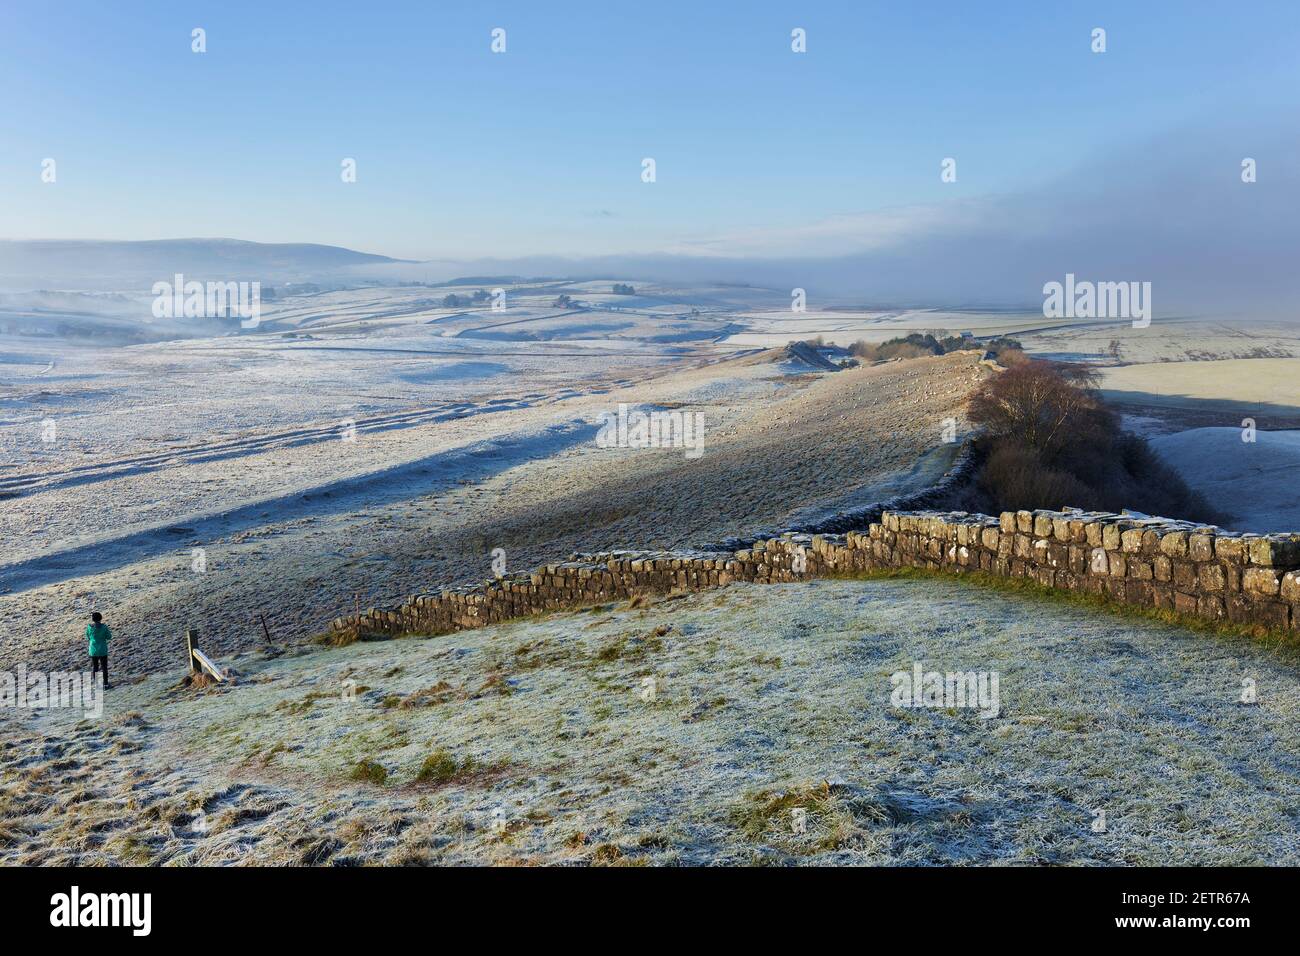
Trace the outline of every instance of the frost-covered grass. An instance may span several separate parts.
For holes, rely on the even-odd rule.
[[[134,674],[171,666],[183,653],[185,630],[200,627],[206,648],[225,655],[262,644],[262,615],[275,640],[294,643],[321,632],[333,618],[365,607],[398,605],[413,594],[483,580],[499,547],[511,572],[584,551],[632,547],[671,548],[786,526],[800,513],[817,514],[930,486],[950,463],[957,446],[940,441],[943,421],[961,417],[966,395],[985,371],[967,354],[819,375],[788,375],[763,355],[680,370],[632,384],[617,378],[582,395],[539,397],[533,382],[510,379],[511,401],[468,402],[387,416],[381,425],[359,417],[356,442],[340,441],[333,424],[237,440],[214,458],[206,446],[162,452],[142,464],[133,455],[57,456],[57,467],[16,497],[0,500],[0,521],[15,544],[0,560],[0,657],[47,669],[66,669],[84,663],[84,627],[91,609],[102,611],[113,630],[115,674]],[[703,455],[691,460],[679,449],[599,448],[596,423],[622,401],[696,410],[707,418]]]
[[[1150,622],[949,580],[900,578],[736,587],[634,607],[607,606],[433,639],[412,639],[239,658],[236,684],[194,693],[162,674],[114,689],[104,719],[79,723],[68,713],[5,720],[0,755],[0,861],[7,863],[368,863],[1297,864],[1300,860],[1299,660],[1293,649]],[[933,671],[998,672],[1000,714],[985,720],[974,710],[893,707],[890,676],[917,663]],[[1257,704],[1242,703],[1244,680],[1257,691]]]

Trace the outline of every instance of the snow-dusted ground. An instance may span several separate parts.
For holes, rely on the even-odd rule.
[[[979,336],[1018,335],[1026,330],[1066,325],[1064,321],[1045,320],[1039,313],[1010,312],[998,313],[932,310],[868,311],[847,310],[809,311],[795,314],[787,308],[743,313],[738,316],[744,327],[722,340],[736,346],[769,347],[783,345],[793,338],[806,339],[821,338],[827,343],[846,347],[858,341],[879,342],[913,333],[934,333],[939,336],[954,335],[969,331]]]
[[[173,326],[148,317],[148,299],[44,293],[31,313],[0,312],[0,327],[30,332],[0,336],[0,651],[47,661],[76,659],[85,615],[97,607],[135,640],[122,662],[137,671],[162,666],[188,626],[200,625],[221,648],[246,647],[260,635],[262,614],[277,637],[306,637],[343,612],[478,578],[489,571],[492,549],[503,548],[512,569],[598,547],[675,546],[739,535],[925,486],[943,472],[953,448],[937,441],[947,417],[962,420],[964,399],[979,375],[972,355],[847,372],[816,372],[757,348],[818,335],[842,343],[919,331],[1018,334],[1035,354],[1111,356],[1108,336],[1121,336],[1120,361],[1143,357],[1147,363],[1110,369],[1131,390],[1172,373],[1236,415],[1246,382],[1275,383],[1276,409],[1295,400],[1289,358],[1159,364],[1160,348],[1187,359],[1207,334],[1244,348],[1283,349],[1285,328],[1244,333],[1202,322],[1152,323],[1157,332],[1084,323],[1065,329],[1031,313],[789,311],[789,296],[777,290],[662,287],[628,278],[635,295],[614,294],[611,282],[537,281],[504,285],[503,309],[482,298],[494,285],[362,287],[267,300],[257,329],[189,339],[194,321]],[[622,402],[705,415],[707,447],[699,461],[684,460],[681,452],[595,448],[596,422]],[[44,334],[74,313],[104,324],[105,344],[68,344]],[[1183,427],[1158,408],[1148,416],[1152,433]],[[125,327],[150,340],[127,346],[109,344]],[[1259,486],[1261,508],[1276,508],[1267,481]]]
[[[1170,363],[1200,363],[1239,359],[1287,358],[1300,356],[1300,324],[1296,321],[1235,320],[1198,317],[1167,317],[1156,315],[1147,327],[1134,328],[1129,320],[1081,320],[1069,323],[1042,322],[1044,326],[1056,324],[1060,326],[1018,336],[1035,355],[1069,361],[1083,361],[1106,365],[1143,365],[1158,376],[1160,367]],[[1144,371],[1129,372],[1128,384],[1143,390],[1146,383]]]
[[[658,290],[640,285],[636,296],[551,284],[508,289],[506,309],[443,307],[445,294],[471,297],[468,287],[364,289],[295,296],[268,304],[260,326],[250,333],[115,346],[53,345],[36,336],[0,349],[0,517],[6,542],[0,561],[0,650],[16,659],[76,661],[86,614],[101,609],[124,637],[118,660],[129,671],[164,667],[188,627],[199,625],[222,650],[259,641],[263,614],[277,638],[310,636],[341,613],[487,575],[493,548],[503,548],[511,569],[595,547],[668,546],[747,533],[808,513],[922,487],[943,472],[954,448],[941,442],[944,418],[961,418],[965,394],[978,378],[971,355],[913,367],[819,373],[715,341],[737,323],[735,290]],[[596,448],[597,421],[624,402],[705,415],[705,448],[697,461],[677,450]],[[594,307],[554,306],[558,294],[568,294]]]
[[[1300,431],[1255,431],[1253,442],[1242,441],[1249,433],[1240,428],[1208,427],[1192,429],[1151,439],[1152,447],[1181,474],[1191,487],[1205,494],[1208,500],[1232,516],[1228,526],[1235,530],[1262,532],[1300,531]]]
[[[255,653],[235,660],[236,684],[200,692],[175,687],[180,668],[114,688],[99,721],[63,711],[0,714],[0,860],[7,864],[533,863],[938,865],[1035,864],[1235,865],[1300,863],[1300,736],[1300,669],[1292,648],[1180,629],[947,579],[745,584],[634,608],[608,606],[442,637],[297,650],[272,660]],[[924,671],[997,673],[997,716],[966,708],[901,708],[891,703],[892,675],[920,663]],[[1241,702],[1246,679],[1257,689],[1257,703]],[[374,782],[353,779],[363,760]]]
[[[634,610],[608,607],[446,638],[233,658],[260,643],[262,617],[282,645],[312,635],[338,613],[488,576],[498,547],[511,571],[581,550],[707,542],[932,484],[952,459],[942,434],[987,371],[974,353],[818,373],[757,348],[820,335],[839,345],[919,331],[1016,334],[1032,353],[1127,366],[1111,381],[1134,393],[1176,382],[1202,414],[1237,414],[1244,402],[1276,415],[1293,405],[1295,331],[1167,321],[1144,331],[1103,323],[1049,324],[1033,313],[791,312],[777,290],[667,289],[632,280],[636,295],[614,295],[608,282],[512,284],[503,310],[443,302],[468,286],[348,289],[269,301],[257,331],[201,337],[139,318],[148,302],[46,293],[0,310],[0,650],[5,666],[83,667],[85,616],[98,607],[113,625],[115,688],[105,721],[78,725],[66,715],[0,714],[0,854],[7,862],[650,861],[1296,863],[1295,659],[1275,649],[974,590],[962,582],[818,582],[764,589],[745,586]],[[1295,527],[1295,437],[1266,433],[1244,453],[1236,426],[1162,438],[1161,451],[1252,528]],[[888,675],[913,663],[1002,673],[1001,716],[889,708]],[[671,450],[596,447],[596,420],[625,403],[705,415],[702,457]],[[196,699],[173,688],[187,627],[243,674],[237,685]],[[102,344],[67,344],[38,333],[71,321],[104,334]],[[390,774],[383,788],[347,779],[362,758]],[[1178,427],[1173,410],[1140,405],[1152,434]],[[1258,707],[1238,703],[1243,674],[1262,688]],[[450,779],[415,779],[434,753]],[[808,809],[808,834],[789,830],[793,808]],[[641,699],[644,677],[656,678],[655,702]]]

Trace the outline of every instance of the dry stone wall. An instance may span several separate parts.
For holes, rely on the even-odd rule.
[[[1251,626],[1274,632],[1300,633],[1300,534],[1240,534],[1169,519],[1065,510],[1005,512],[1000,517],[950,512],[886,511],[865,530],[836,534],[787,533],[736,551],[619,552],[573,556],[571,561],[546,565],[533,572],[415,597],[397,609],[377,609],[333,621],[333,631],[357,636],[446,633],[554,610],[572,609],[643,595],[704,590],[739,582],[773,583],[906,567],[961,574],[977,571],[993,576],[1028,578],[1047,588],[1094,594],[1118,603],[1168,610],[1186,617]]]

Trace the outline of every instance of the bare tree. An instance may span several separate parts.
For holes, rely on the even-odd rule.
[[[1028,361],[1009,368],[989,380],[970,398],[969,415],[972,421],[983,425],[994,436],[1013,438],[1039,452],[1046,461],[1051,461],[1069,444],[1079,445],[1092,439],[1104,444],[1114,431],[1113,414],[1105,407],[1095,389],[1095,373],[1082,367],[1042,361]]]

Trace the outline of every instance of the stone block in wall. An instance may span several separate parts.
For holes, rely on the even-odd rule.
[[[1149,607],[1154,605],[1154,588],[1152,582],[1148,579],[1129,579],[1125,584],[1126,599],[1127,603],[1140,606]]]
[[[1109,561],[1107,553],[1104,548],[1098,547],[1091,548],[1089,559],[1089,573],[1096,575],[1107,575],[1109,572]]]
[[[1290,535],[1269,535],[1251,540],[1248,547],[1249,559],[1252,565],[1285,569],[1295,569],[1300,566],[1300,536]]]
[[[1287,628],[1290,622],[1290,609],[1287,604],[1277,601],[1258,601],[1253,603],[1251,610],[1251,621],[1269,628],[1282,630]]]
[[[994,528],[985,528],[982,533],[981,538],[981,545],[985,548],[992,551],[996,551],[998,547],[1000,538],[1000,532]]]
[[[1156,608],[1165,609],[1172,609],[1174,591],[1170,585],[1157,583],[1152,585],[1152,606]]]
[[[1164,556],[1181,558],[1188,555],[1188,536],[1186,532],[1176,531],[1167,533],[1160,538],[1159,549]]]
[[[1099,548],[1103,546],[1103,525],[1100,521],[1094,520],[1090,520],[1085,523],[1085,540],[1092,548]]]
[[[1007,534],[1014,534],[1017,529],[1017,525],[1016,512],[1010,511],[1003,511],[999,517],[999,526],[1001,531]]]
[[[1197,612],[1200,617],[1212,620],[1221,620],[1226,618],[1225,604],[1221,596],[1214,594],[1202,594],[1198,599],[1198,605]]]
[[[1207,533],[1194,533],[1188,536],[1188,555],[1192,561],[1201,562],[1213,560],[1215,536]]]
[[[1291,604],[1300,604],[1300,571],[1289,571],[1283,576],[1280,587],[1280,597],[1285,601]]]
[[[1139,580],[1150,581],[1154,579],[1153,563],[1148,560],[1135,558],[1128,562],[1128,577]]]
[[[1016,512],[1016,531],[1025,534],[1032,534],[1034,529],[1034,514],[1030,511],[1022,510]]]
[[[1247,555],[1247,539],[1241,536],[1218,535],[1213,540],[1214,557],[1221,561],[1237,564],[1245,564]]]
[[[1172,565],[1172,580],[1176,589],[1190,593],[1196,591],[1198,578],[1198,566],[1190,561],[1182,560],[1173,560]]]
[[[1051,515],[1044,513],[1034,513],[1032,532],[1036,538],[1047,538],[1051,537],[1053,524]]]
[[[1030,560],[1033,556],[1033,538],[1028,534],[1018,534],[1013,538],[1013,548],[1012,553],[1014,557],[1024,560]]]
[[[1103,526],[1102,531],[1102,546],[1109,552],[1113,552],[1121,550],[1122,544],[1122,528],[1116,523],[1108,523]]]
[[[1174,610],[1180,613],[1192,615],[1196,614],[1197,610],[1198,600],[1195,594],[1188,593],[1181,591],[1175,591],[1173,597],[1173,602]]]
[[[1254,603],[1243,593],[1227,593],[1225,597],[1226,610],[1228,619],[1234,623],[1247,624],[1251,622],[1254,608]]]
[[[1281,573],[1274,568],[1256,567],[1249,567],[1244,570],[1242,580],[1242,587],[1245,592],[1268,597],[1278,596],[1280,589]]]
[[[1226,590],[1226,579],[1222,565],[1211,562],[1199,565],[1199,583],[1201,590],[1211,592],[1220,592]]]
[[[1172,579],[1172,561],[1169,556],[1163,554],[1154,556],[1153,562],[1154,580],[1161,582],[1170,582]]]
[[[1108,549],[1107,552],[1109,573],[1112,578],[1122,578],[1126,576],[1127,568],[1127,556],[1121,551]]]
[[[1145,533],[1142,528],[1135,528],[1121,532],[1121,550],[1126,554],[1139,554],[1142,550],[1143,537]]]

